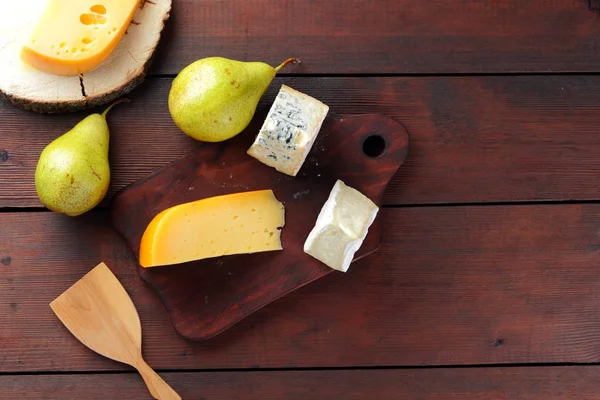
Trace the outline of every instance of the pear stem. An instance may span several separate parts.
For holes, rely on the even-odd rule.
[[[122,103],[129,103],[131,100],[128,98],[121,98],[111,103],[113,104],[109,105],[101,115],[102,115],[102,117],[106,118],[107,113],[115,106]]]
[[[276,72],[278,72],[282,69],[289,64],[296,64],[300,62],[301,61],[295,58],[290,58],[286,60],[281,64],[277,67],[275,69]]]

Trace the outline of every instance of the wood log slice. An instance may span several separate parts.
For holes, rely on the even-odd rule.
[[[1,96],[18,107],[40,113],[62,113],[79,111],[108,103],[132,90],[144,80],[146,72],[160,39],[165,23],[169,18],[172,0],[143,0],[126,33],[111,55],[99,66],[90,72],[77,76],[62,76],[45,73],[25,64],[20,58],[20,49],[43,10],[47,0],[17,0],[5,5],[0,16],[0,92]]]

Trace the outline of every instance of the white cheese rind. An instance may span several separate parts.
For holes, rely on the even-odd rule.
[[[357,190],[346,185],[339,179],[331,191],[328,199],[320,211],[315,225],[304,243],[304,252],[319,260],[333,269],[343,272],[348,270],[356,252],[361,246],[368,232],[369,228],[377,216],[379,209],[370,199]]]
[[[294,177],[300,170],[315,141],[324,120],[329,110],[328,106],[310,96],[295,90],[283,84],[254,142],[247,153],[261,162],[281,172]]]

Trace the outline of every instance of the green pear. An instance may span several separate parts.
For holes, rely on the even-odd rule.
[[[243,62],[220,57],[210,57],[195,61],[183,69],[173,81],[169,95],[168,106],[174,122],[185,134],[197,140],[207,142],[220,142],[234,137],[247,127],[254,115],[259,101],[277,73],[288,64],[297,62],[292,57],[275,68],[263,62]]]
[[[106,115],[114,105],[127,100],[123,99],[108,107],[102,114],[91,114],[77,124],[69,131],[57,138],[45,147],[39,158],[35,174],[35,184],[37,193],[40,200],[46,207],[55,212],[63,213],[69,216],[77,216],[90,210],[100,203],[106,195],[110,183],[109,150],[109,129],[106,119]]]

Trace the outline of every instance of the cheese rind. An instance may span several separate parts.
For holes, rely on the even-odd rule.
[[[344,272],[348,270],[356,252],[362,244],[368,232],[369,228],[377,216],[379,208],[367,197],[357,190],[348,186],[343,181],[338,180],[331,191],[328,199],[320,211],[315,225],[304,243],[304,252],[319,260],[333,269]]]
[[[82,74],[90,71],[97,67],[112,53],[124,34],[142,0],[48,0],[47,6],[33,30],[30,37],[23,45],[21,52],[22,60],[36,69],[52,74],[69,76]]]
[[[152,220],[146,229],[141,240],[139,260],[143,268],[176,264],[220,256],[236,254],[247,254],[259,252],[281,250],[280,230],[285,224],[284,205],[278,201],[271,190],[260,190],[213,197],[175,206],[161,212]]]
[[[324,120],[329,110],[328,106],[310,96],[295,90],[283,84],[278,94],[257,137],[247,153],[267,165],[272,167],[281,172],[291,176],[296,176],[303,164],[315,141]]]

